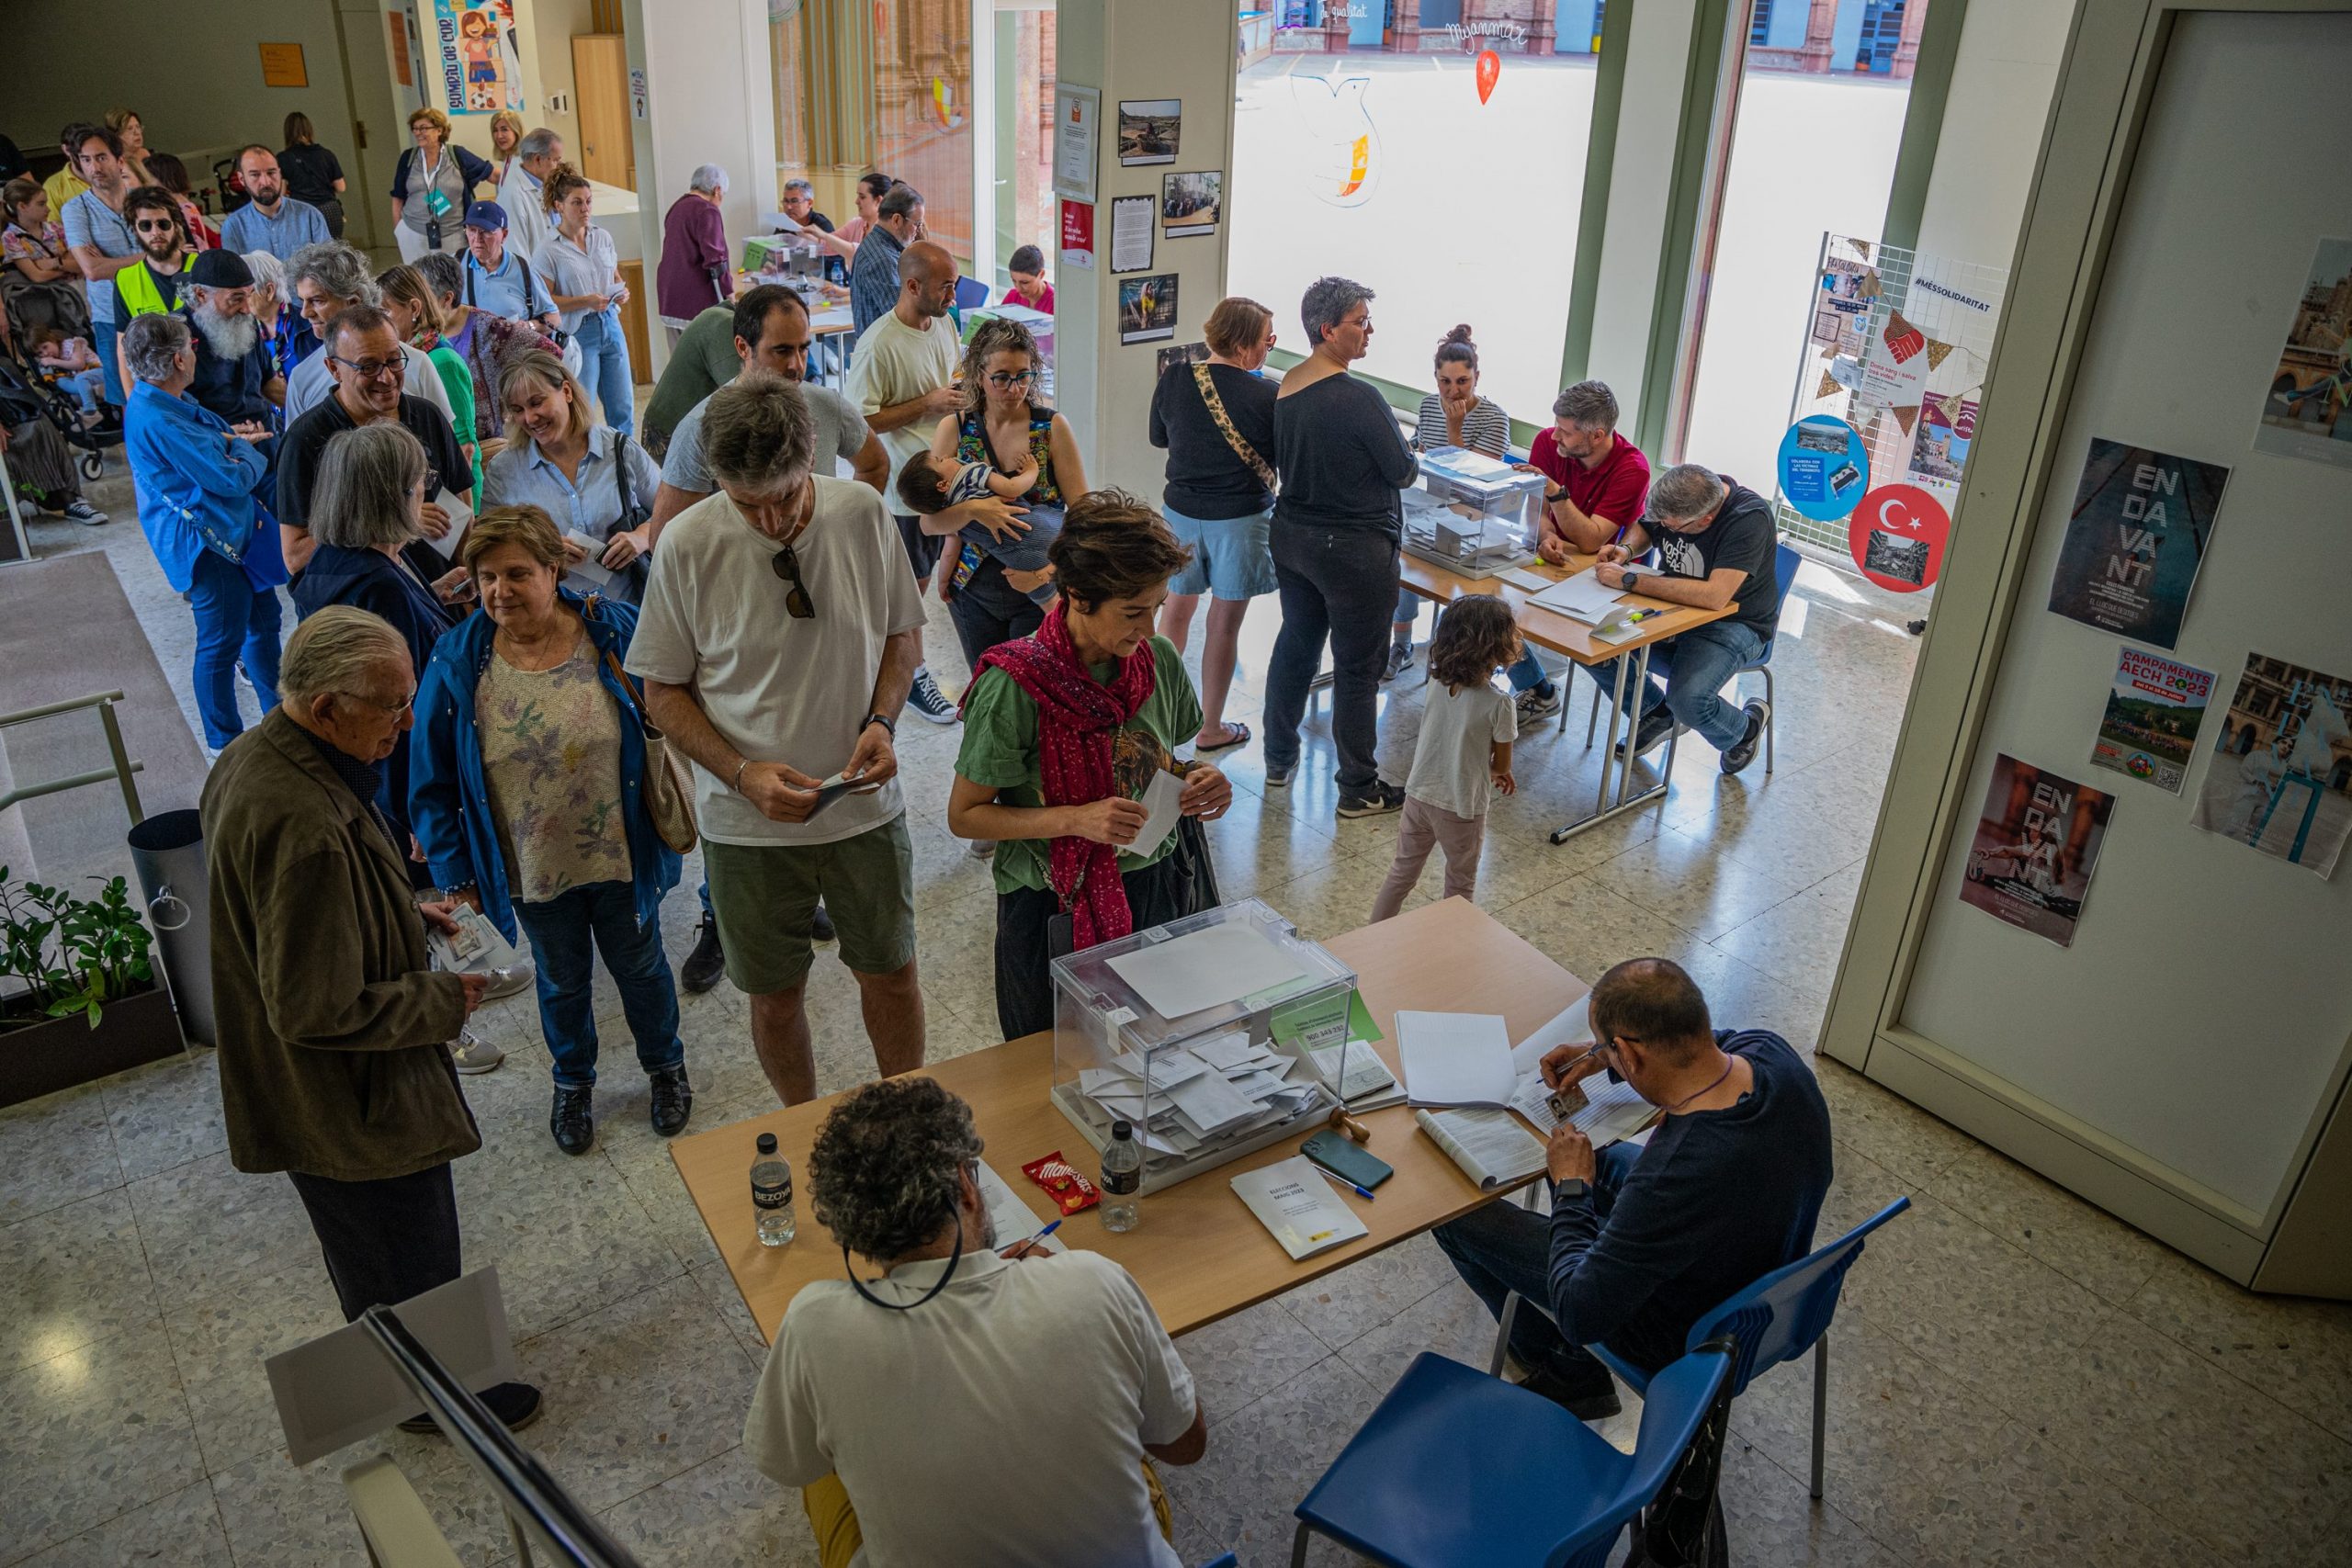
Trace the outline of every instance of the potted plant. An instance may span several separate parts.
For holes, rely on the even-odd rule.
[[[79,898],[58,887],[8,882],[9,869],[0,865],[0,1106],[13,1104],[172,1055],[186,1048],[167,991],[156,980],[150,954],[153,938],[128,897],[125,878],[103,879],[96,899]]]

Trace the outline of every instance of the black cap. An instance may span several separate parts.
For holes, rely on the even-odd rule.
[[[192,265],[190,280],[203,288],[230,288],[252,287],[254,281],[251,268],[241,254],[232,250],[214,249],[199,253]]]
[[[756,1147],[758,1152],[763,1155],[775,1154],[777,1147],[777,1139],[774,1134],[760,1134],[757,1138]]]
[[[1125,1120],[1115,1120],[1112,1130],[1114,1140],[1126,1140],[1131,1138],[1133,1131],[1131,1123]]]

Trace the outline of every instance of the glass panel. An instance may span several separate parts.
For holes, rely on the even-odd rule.
[[[1733,137],[1690,333],[1699,348],[1670,453],[1707,463],[1768,494],[1808,327],[1816,262],[1824,231],[1876,240],[1883,223],[1919,39],[1929,0],[1754,0]]]
[[[1446,0],[1443,27],[1435,0],[1272,0],[1272,11],[1244,9],[1236,116],[1229,276],[1233,290],[1272,307],[1283,347],[1304,349],[1296,308],[1306,287],[1324,272],[1344,272],[1376,290],[1374,340],[1362,369],[1411,387],[1434,390],[1432,355],[1441,337],[1459,321],[1473,326],[1482,358],[1481,391],[1521,421],[1542,424],[1558,390],[1594,89],[1601,6],[1596,0],[1541,0],[1532,20],[1500,0]],[[1482,103],[1472,57],[1489,47],[1501,57],[1501,73]],[[1524,181],[1535,188],[1505,200],[1505,188]]]
[[[792,176],[809,177],[838,223],[854,215],[848,184],[867,170],[879,170],[921,190],[931,236],[967,264],[974,255],[971,123],[971,7],[968,0],[768,0],[775,73],[778,186]]]
[[[1052,89],[1056,68],[1056,12],[1049,8],[996,11],[996,236],[991,267],[975,269],[978,276],[993,278],[999,296],[1011,282],[1005,265],[1019,246],[1034,243],[1044,253],[1049,282],[1057,261],[1054,198],[1051,190],[1051,140]]]

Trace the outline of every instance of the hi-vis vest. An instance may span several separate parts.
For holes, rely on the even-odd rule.
[[[125,305],[133,318],[151,313],[162,313],[179,307],[166,305],[147,260],[142,259],[132,266],[118,274],[116,279],[119,286]]]

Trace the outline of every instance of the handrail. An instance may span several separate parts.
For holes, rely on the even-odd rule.
[[[560,1563],[575,1568],[642,1568],[639,1562],[514,1437],[470,1390],[464,1387],[410,1332],[391,1308],[379,1305],[368,1308],[360,1320],[413,1394],[501,1498],[516,1547],[516,1562],[529,1568],[529,1541],[537,1540]]]
[[[93,706],[96,707],[112,760],[112,768],[85,773],[10,792],[0,797],[0,808],[112,778],[119,783],[132,824],[144,820],[145,815],[132,775],[143,771],[143,764],[129,757],[114,705],[126,698],[119,689],[0,715],[0,728]]]
[[[0,728],[49,716],[79,708],[105,703],[125,701],[125,693],[116,690],[0,715]]]

